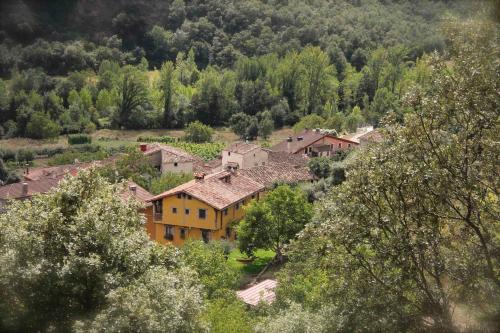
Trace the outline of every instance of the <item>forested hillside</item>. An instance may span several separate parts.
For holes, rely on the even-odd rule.
[[[5,137],[22,136],[46,138],[68,133],[91,132],[99,128],[181,128],[196,119],[213,126],[231,126],[241,137],[267,136],[272,129],[295,124],[304,116],[315,114],[306,120],[308,125],[332,128],[338,131],[351,130],[362,124],[378,124],[380,117],[389,111],[404,114],[399,99],[411,83],[425,78],[425,68],[419,58],[430,52],[443,50],[447,41],[438,30],[444,15],[471,16],[483,3],[472,6],[469,1],[307,1],[162,1],[5,1],[1,3],[0,62],[0,136]]]

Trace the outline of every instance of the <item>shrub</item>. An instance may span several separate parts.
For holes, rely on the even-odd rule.
[[[187,127],[185,131],[186,133],[184,139],[189,142],[200,143],[211,142],[213,133],[213,129],[209,126],[204,124],[199,121],[191,122]]]
[[[151,136],[141,136],[137,138],[138,143],[139,142],[152,142],[169,143],[173,143],[178,141],[178,139],[174,137],[168,136],[155,136],[157,137]]]
[[[26,135],[31,138],[36,139],[48,139],[57,137],[61,131],[61,127],[56,123],[50,119],[48,115],[42,112],[36,112],[31,118],[26,127]]]
[[[186,182],[190,181],[193,177],[191,173],[180,173],[168,172],[163,174],[159,177],[152,180],[151,183],[151,193],[156,195],[173,188]]]
[[[84,134],[74,134],[68,136],[68,144],[72,145],[79,144],[89,144],[93,141],[92,140],[91,136]]]
[[[19,150],[18,150],[16,155],[16,159],[19,163],[24,162],[28,163],[34,160],[34,153],[32,150],[26,149],[21,149]]]

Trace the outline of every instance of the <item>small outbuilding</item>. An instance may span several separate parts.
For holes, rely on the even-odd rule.
[[[265,302],[269,304],[273,303],[275,300],[275,289],[277,285],[277,281],[275,280],[267,279],[251,287],[237,292],[237,296],[244,302],[249,305],[254,306],[261,302]]]

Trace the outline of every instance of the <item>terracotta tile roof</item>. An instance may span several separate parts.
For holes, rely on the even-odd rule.
[[[30,181],[46,179],[51,179],[63,177],[67,174],[75,175],[77,171],[88,168],[95,165],[99,165],[101,166],[108,165],[115,162],[118,155],[109,157],[103,160],[90,162],[81,162],[73,164],[62,165],[49,167],[32,168],[28,169],[28,173],[25,172],[23,175],[24,179]]]
[[[163,162],[194,162],[200,160],[200,159],[192,155],[181,149],[170,146],[163,144],[148,144],[145,152],[143,153],[146,155],[151,155],[158,152],[161,152]]]
[[[237,292],[237,296],[244,302],[247,304],[254,306],[261,302],[265,302],[271,304],[276,299],[275,293],[275,289],[277,285],[277,281],[275,280],[267,279],[247,289],[243,290]]]
[[[204,172],[207,174],[209,174],[220,171],[222,167],[222,157],[220,156],[208,162],[200,161],[194,162],[193,169],[196,172]]]
[[[294,165],[286,163],[275,163],[271,162],[263,166],[259,166],[248,169],[244,169],[237,171],[241,174],[257,182],[262,184],[268,188],[272,187],[275,183],[284,183],[291,184],[301,182],[307,182],[315,179],[313,174],[312,174],[307,166]]]
[[[285,163],[290,164],[296,166],[307,166],[309,159],[307,156],[292,154],[285,152],[267,150],[268,152],[268,161],[271,163]]]
[[[36,194],[45,193],[57,186],[60,181],[63,177],[59,177],[57,178],[50,178],[38,180],[28,181],[15,183],[3,186],[0,187],[0,200],[21,199],[28,198]],[[23,194],[23,183],[26,183],[28,186],[28,190],[27,194]]]
[[[384,141],[384,139],[382,133],[377,129],[376,129],[372,131],[364,134],[362,136],[358,137],[359,142],[380,142]]]
[[[157,200],[167,196],[174,195],[180,193],[185,193],[204,202],[213,207],[219,210],[223,209],[251,195],[264,190],[265,186],[239,173],[231,173],[227,171],[221,171],[207,176],[202,180],[192,180],[188,182],[163,193],[152,198],[149,201]]]
[[[272,151],[280,152],[286,152],[294,154],[307,147],[311,145],[317,141],[325,137],[331,137],[343,141],[350,143],[358,143],[347,139],[336,137],[330,134],[319,131],[313,130],[306,130],[301,133],[297,135],[291,137],[291,142],[288,142],[288,139],[286,139],[272,147],[271,148]]]
[[[236,142],[232,144],[225,150],[235,153],[241,154],[245,154],[256,149],[260,149],[260,146],[252,143],[244,142]]]
[[[153,197],[153,195],[143,188],[134,182],[132,181],[129,181],[125,182],[123,191],[121,193],[121,197],[125,200],[127,200],[132,198],[136,198],[138,200],[142,203],[147,205],[151,205],[152,204],[148,201]],[[135,194],[134,191],[134,187],[135,189]]]

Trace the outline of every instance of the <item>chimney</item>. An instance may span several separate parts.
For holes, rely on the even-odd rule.
[[[27,196],[28,194],[28,192],[29,186],[27,182],[23,182],[22,185],[22,194],[23,196]]]
[[[291,153],[291,147],[292,137],[288,137],[287,140],[287,152],[290,153]]]
[[[137,186],[135,185],[130,185],[129,187],[129,191],[135,196],[137,193]]]
[[[320,128],[316,128],[315,131],[316,133],[320,133]]]
[[[25,164],[26,168],[26,174],[29,174],[29,163],[27,163]]]
[[[297,141],[302,141],[303,139],[302,135],[301,137],[300,135],[297,139]]]
[[[287,142],[292,142],[293,138],[292,140],[292,137],[288,137],[287,140]]]
[[[200,172],[196,172],[195,174],[194,172],[194,177],[197,182],[200,182],[204,180],[205,174],[206,173]]]
[[[143,152],[147,151],[147,144],[140,144],[140,151]]]

